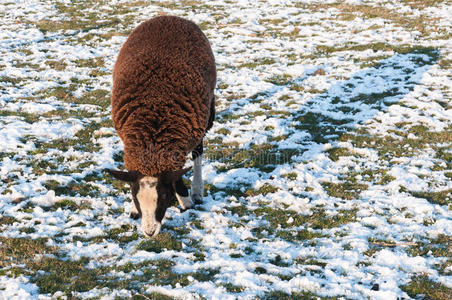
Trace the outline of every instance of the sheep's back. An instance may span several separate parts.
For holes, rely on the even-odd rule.
[[[171,144],[178,146],[178,151],[188,151],[195,147],[201,140],[207,128],[214,96],[214,91],[216,80],[216,71],[214,57],[208,41],[197,25],[181,18],[168,16],[162,16],[148,20],[137,27],[130,35],[121,49],[115,64],[113,75],[112,114],[114,126],[126,147],[154,147],[153,151],[167,151]],[[181,140],[185,143],[185,149],[180,149]]]

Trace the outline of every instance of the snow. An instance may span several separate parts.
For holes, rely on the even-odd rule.
[[[11,278],[7,276],[0,276],[0,298],[4,299],[27,300],[38,295],[38,288],[36,285],[29,283],[27,278],[21,274],[18,278]]]
[[[75,119],[68,119],[69,122],[60,122],[43,120],[32,124],[26,122],[20,121],[15,118],[3,118],[3,125],[0,131],[0,139],[4,142],[0,146],[0,151],[4,152],[15,151],[21,148],[25,150],[34,150],[34,143],[28,140],[24,144],[21,140],[21,137],[31,136],[35,137],[38,141],[46,142],[60,138],[72,138],[76,132],[83,128],[82,122]]]
[[[213,0],[205,7],[180,3],[175,9],[153,3],[121,12],[121,23],[84,29],[39,30],[41,22],[65,22],[72,17],[57,10],[59,4],[72,5],[71,1],[0,1],[0,143],[0,213],[18,220],[12,224],[2,224],[0,236],[6,238],[48,238],[48,245],[57,247],[67,259],[90,258],[87,267],[120,266],[164,259],[174,262],[172,271],[182,275],[205,269],[218,269],[219,273],[206,282],[189,275],[187,287],[180,284],[157,285],[152,282],[140,282],[137,290],[96,287],[89,291],[75,292],[75,297],[111,299],[155,292],[181,299],[255,299],[273,291],[286,293],[311,292],[320,296],[353,299],[387,299],[410,298],[401,288],[415,275],[427,274],[431,280],[452,288],[451,266],[438,272],[438,265],[448,259],[430,254],[412,256],[409,245],[452,234],[451,194],[446,205],[436,204],[409,192],[439,192],[452,189],[450,163],[439,155],[439,150],[450,154],[450,142],[438,143],[421,150],[406,148],[410,155],[381,157],[375,144],[356,145],[338,138],[344,132],[354,134],[364,128],[370,136],[384,136],[402,140],[420,140],[423,134],[407,131],[410,126],[422,125],[432,132],[442,132],[452,125],[450,70],[423,52],[402,53],[389,49],[354,51],[353,45],[379,45],[434,47],[442,60],[451,60],[452,40],[443,34],[451,27],[450,5],[442,3],[419,10],[398,1],[368,0],[346,0],[342,5],[366,5],[384,8],[408,18],[423,16],[431,29],[427,34],[402,23],[381,17],[370,18],[359,12],[352,20],[343,20],[341,7],[325,5],[337,1],[233,1]],[[45,92],[60,87],[78,99],[94,89],[111,91],[111,73],[117,54],[129,31],[143,20],[162,12],[182,16],[203,25],[214,50],[218,70],[217,121],[206,137],[208,151],[203,168],[204,181],[211,187],[198,210],[181,211],[177,206],[168,208],[162,231],[176,236],[175,228],[188,229],[181,241],[181,250],[169,249],[158,252],[136,250],[137,244],[146,239],[139,229],[139,222],[129,219],[130,197],[100,174],[104,168],[119,168],[123,165],[113,158],[124,149],[113,128],[105,122],[94,130],[90,141],[95,147],[86,151],[80,143],[62,150],[56,146],[42,149],[42,144],[60,141],[79,140],[76,134],[92,125],[109,120],[110,110],[94,104],[69,103]],[[297,155],[286,157],[271,171],[240,165],[228,167],[233,156],[222,146],[233,145],[235,154],[270,143],[277,152],[296,149]],[[13,276],[6,266],[0,270],[0,299],[51,299],[65,296],[62,292],[42,294],[29,274]],[[297,224],[294,214],[273,229],[266,216],[253,213],[258,208],[290,211],[304,217],[315,216],[320,208],[329,218],[356,209],[356,218],[332,228],[314,229],[307,224]],[[369,187],[352,200],[329,195],[324,183],[340,183],[356,172],[355,180]],[[138,231],[139,239],[123,244],[107,237],[94,242],[75,240],[74,237],[95,238],[122,226],[131,226],[127,233]],[[101,6],[83,8],[102,19],[119,13],[115,8],[132,2],[120,0]],[[303,229],[321,236],[313,239],[286,239],[275,234],[285,231],[294,236]],[[382,170],[394,179],[384,183],[366,180],[366,169],[376,176]],[[353,154],[333,161],[327,152],[337,147],[345,148]],[[83,182],[83,186],[62,190],[48,188],[49,181],[64,186],[71,182]],[[304,129],[304,115],[322,116],[311,129]],[[267,185],[277,187],[275,191],[253,195],[246,194],[249,189],[257,191]],[[72,201],[81,208],[53,207],[62,200]],[[91,62],[96,59],[105,61],[102,67],[85,66],[80,60]],[[45,64],[53,60],[66,64],[60,69]],[[341,49],[327,54],[320,53],[325,46]],[[231,293],[226,284],[244,288]],[[287,78],[287,83],[275,83],[273,78]],[[130,276],[123,272],[111,271],[120,278]],[[204,254],[204,260],[196,260],[195,251]],[[374,240],[395,244],[387,247],[379,245]],[[339,131],[320,132],[331,126]],[[327,141],[315,140],[319,132]],[[31,227],[35,230],[28,233],[21,229]],[[272,158],[266,151],[261,159]],[[364,65],[370,61],[378,61],[376,65]],[[370,289],[378,282],[379,291]],[[369,250],[376,250],[371,256],[364,253]],[[90,176],[101,178],[89,181]]]

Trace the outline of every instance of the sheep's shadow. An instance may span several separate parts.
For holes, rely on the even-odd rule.
[[[301,109],[295,119],[300,122],[295,129],[307,131],[310,136],[305,142],[325,143],[335,141],[343,134],[373,118],[381,111],[387,111],[390,106],[398,103],[420,83],[423,76],[439,58],[439,50],[432,48],[419,48],[407,53],[398,53],[379,62],[374,66],[353,74],[348,80],[331,86],[328,91],[312,98]]]
[[[387,111],[391,105],[398,103],[420,83],[423,76],[439,59],[439,52],[436,48],[418,47],[406,53],[398,53],[388,58],[382,60],[373,66],[362,70],[350,76],[348,80],[334,84],[325,92],[306,100],[297,111],[291,113],[289,118],[293,121],[295,129],[287,138],[275,143],[279,146],[271,149],[263,149],[264,153],[252,153],[252,158],[248,155],[242,155],[243,149],[228,150],[220,157],[216,156],[212,160],[219,160],[229,165],[227,169],[245,167],[257,167],[265,172],[271,171],[278,165],[291,162],[294,155],[298,155],[309,149],[313,143],[322,144],[335,142],[344,134],[354,129],[358,124],[362,124],[376,116],[379,111]],[[303,82],[308,78],[315,75],[313,69],[297,79],[282,86],[276,86],[269,90],[260,93],[256,100],[264,100],[271,106],[276,107],[277,102],[282,101],[273,96],[288,86],[295,85],[303,87]],[[240,104],[219,114],[219,120],[224,118],[229,119],[240,110]],[[244,157],[243,161],[230,164],[236,157]],[[252,102],[257,98],[247,100]]]

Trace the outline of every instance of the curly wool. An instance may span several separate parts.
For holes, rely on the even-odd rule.
[[[138,171],[144,175],[155,176],[165,171],[173,171],[182,169],[186,160],[186,155],[201,143],[206,131],[211,127],[214,116],[214,90],[216,82],[216,70],[214,57],[209,42],[197,25],[190,21],[178,17],[168,16],[160,16],[149,20],[138,26],[130,35],[120,51],[113,71],[112,116],[114,126],[124,144],[124,160],[126,169]]]

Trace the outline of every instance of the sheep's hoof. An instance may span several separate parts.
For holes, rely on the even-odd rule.
[[[141,213],[135,212],[131,212],[130,215],[131,218],[135,220],[139,219],[141,217],[140,214]]]
[[[189,197],[186,197],[180,196],[176,194],[176,197],[181,207],[182,211],[186,211],[186,210],[191,208],[195,205]]]
[[[198,194],[193,194],[191,197],[195,205],[196,204],[201,204],[204,202],[202,201],[203,199],[202,195]]]

